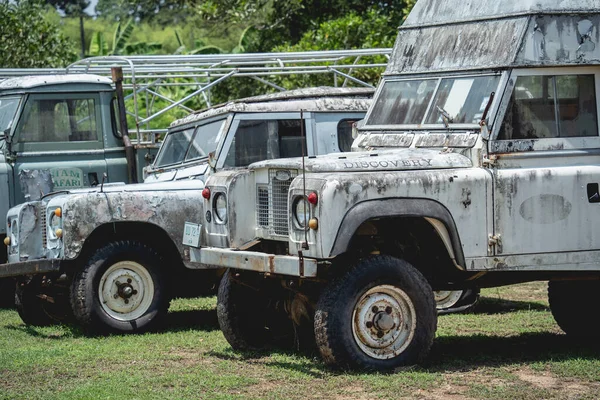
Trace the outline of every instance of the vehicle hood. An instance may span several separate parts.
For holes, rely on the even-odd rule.
[[[104,184],[103,188],[97,186],[92,188],[76,189],[65,191],[61,191],[49,194],[46,198],[54,195],[69,194],[75,194],[98,193],[102,192],[107,193],[142,192],[165,191],[192,190],[202,190],[204,187],[204,182],[198,179],[190,179],[188,180],[184,180],[160,182],[133,184],[116,183]]]
[[[340,153],[304,158],[306,172],[370,171],[379,170],[383,171],[400,170],[444,169],[459,168],[469,168],[473,166],[471,160],[465,156],[454,152],[430,149],[412,149],[408,148],[380,151]],[[302,169],[302,158],[295,158],[291,159],[283,159],[262,161],[250,165],[248,169],[277,168]]]

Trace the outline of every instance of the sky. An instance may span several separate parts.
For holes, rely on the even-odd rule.
[[[84,11],[89,15],[93,16],[95,13],[95,7],[98,1],[99,0],[91,0],[90,3],[90,4]]]

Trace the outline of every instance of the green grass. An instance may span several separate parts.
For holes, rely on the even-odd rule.
[[[538,399],[597,398],[600,391],[600,354],[597,347],[570,341],[556,326],[548,309],[544,284],[535,283],[483,291],[483,299],[472,314],[441,316],[436,340],[430,356],[424,365],[387,374],[345,373],[331,371],[320,362],[317,356],[283,351],[240,353],[231,349],[218,329],[214,298],[174,300],[170,310],[168,328],[161,333],[88,338],[75,328],[63,326],[44,328],[25,327],[14,310],[0,310],[0,399],[84,399],[91,398],[124,399],[204,398],[211,399],[259,398],[278,399],[387,399],[391,398],[444,399]]]

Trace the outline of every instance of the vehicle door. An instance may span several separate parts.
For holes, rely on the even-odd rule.
[[[506,111],[500,126],[496,129],[496,140],[490,142],[490,152],[497,157],[490,169],[493,175],[494,234],[500,240],[495,249],[495,255],[530,255],[544,253],[576,252],[600,249],[600,193],[598,189],[600,181],[600,165],[599,108],[600,68],[579,67],[519,70],[513,71],[502,104]]]
[[[16,157],[14,172],[15,184],[21,188],[15,195],[16,203],[38,199],[41,195],[54,191],[92,186],[98,184],[107,169],[104,153],[99,95],[91,93],[70,94],[58,93],[54,94],[29,94],[16,126],[13,140]]]
[[[217,168],[228,167],[244,167],[255,162],[271,159],[298,157],[302,156],[302,147],[306,148],[306,156],[315,155],[314,146],[313,113],[304,113],[302,120],[299,113],[265,113],[237,114],[234,119],[229,133],[222,146],[218,151],[218,157]]]
[[[325,154],[337,152],[350,152],[353,140],[352,133],[352,125],[365,117],[366,112],[355,112],[353,113],[315,113],[313,119],[315,126],[312,130],[315,132],[314,149],[315,154]]]

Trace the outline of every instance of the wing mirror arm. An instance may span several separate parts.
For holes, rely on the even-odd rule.
[[[0,135],[0,140],[4,140],[6,143],[6,149],[8,154],[11,155],[12,155],[12,151],[11,146],[12,142],[12,138],[10,135],[10,127],[6,129]]]

